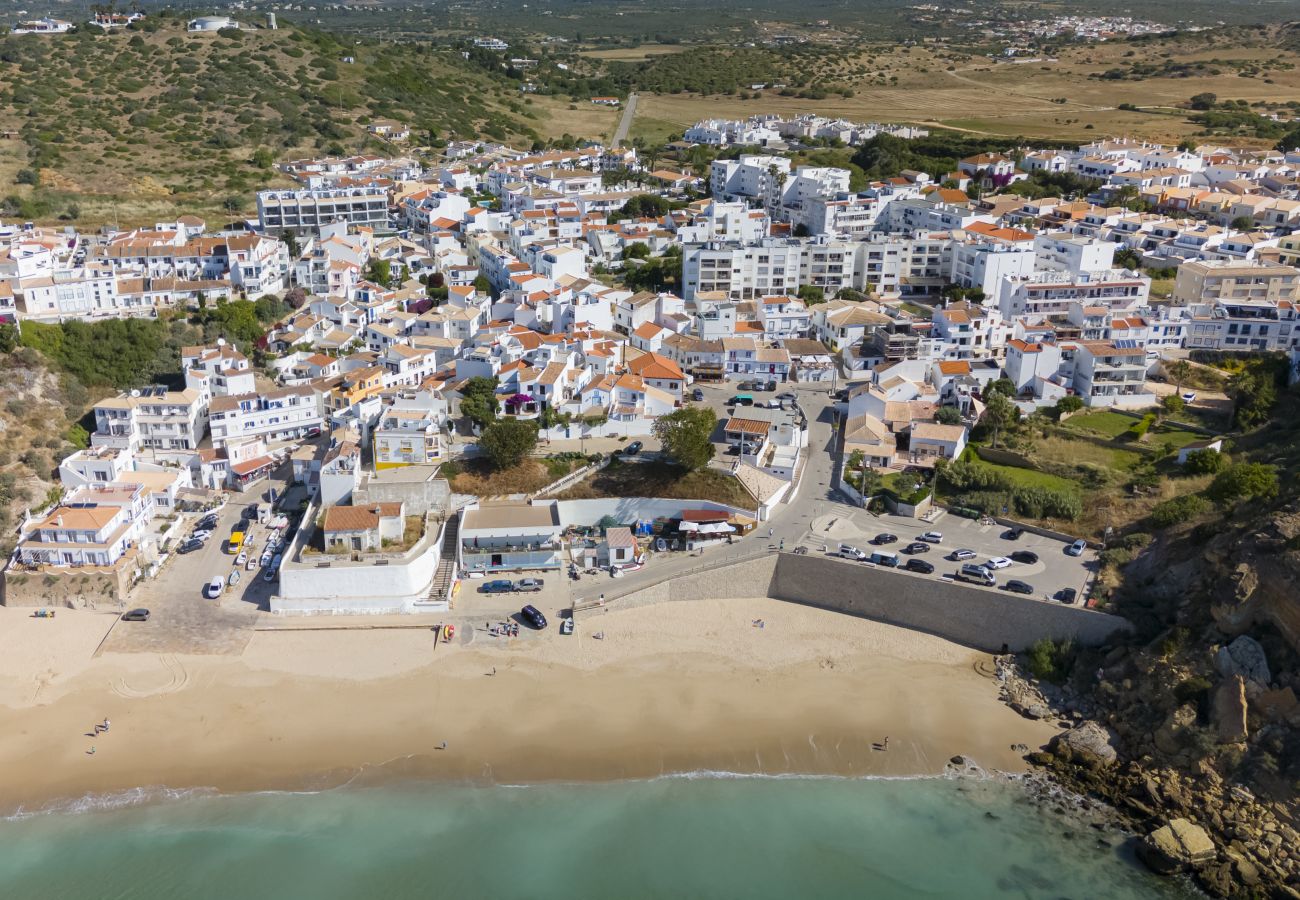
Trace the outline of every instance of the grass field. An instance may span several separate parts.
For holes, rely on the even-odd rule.
[[[848,99],[834,94],[822,100],[782,97],[776,90],[765,90],[759,99],[742,99],[740,95],[642,94],[637,113],[684,128],[705,117],[742,117],[759,113],[793,114],[812,112],[859,121],[911,122],[981,133],[1081,141],[1107,135],[1126,135],[1173,142],[1194,134],[1198,127],[1186,121],[1185,101],[1195,94],[1209,92],[1225,98],[1278,103],[1300,99],[1300,67],[1286,70],[1285,65],[1300,62],[1300,54],[1263,47],[1207,46],[1190,37],[1135,49],[1123,42],[1070,46],[1058,58],[1018,63],[999,63],[942,49],[871,47],[855,57],[833,59],[807,73],[854,92]],[[1191,77],[1150,77],[1139,80],[1107,80],[1087,77],[1137,61],[1160,59],[1168,53],[1181,62],[1221,60],[1282,64],[1263,76],[1242,77],[1233,65],[1220,66],[1220,74]],[[1119,104],[1134,104],[1138,110],[1120,110]]]
[[[1075,415],[1062,423],[1065,428],[1084,432],[1088,432],[1111,438],[1115,438],[1124,433],[1141,419],[1111,410],[1099,410]]]
[[[674,54],[687,49],[687,45],[677,44],[667,44],[647,43],[632,47],[595,50],[582,50],[579,55],[589,58],[610,61],[643,61],[652,57]]]
[[[1035,440],[1033,452],[1034,458],[1042,462],[1065,466],[1073,466],[1082,464],[1093,465],[1118,471],[1129,471],[1143,459],[1143,455],[1136,451],[1105,447],[1083,440],[1074,440],[1054,436]]]
[[[1003,475],[1014,485],[1018,487],[1038,487],[1070,493],[1079,493],[1080,487],[1076,482],[1034,469],[1001,465],[978,459],[978,465],[995,471]]]
[[[623,109],[597,105],[584,100],[570,102],[566,97],[540,96],[530,97],[533,109],[541,113],[540,120],[534,123],[534,127],[547,138],[558,138],[565,134],[607,141],[613,134]],[[636,121],[641,119],[639,106]]]

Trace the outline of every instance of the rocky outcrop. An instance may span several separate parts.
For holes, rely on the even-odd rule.
[[[1216,858],[1215,846],[1205,829],[1184,818],[1177,818],[1146,836],[1139,846],[1139,855],[1150,868],[1163,874],[1171,874],[1210,863]]]
[[[1158,729],[1154,732],[1153,741],[1155,748],[1168,757],[1175,757],[1182,753],[1187,738],[1193,731],[1198,715],[1196,707],[1188,702],[1171,711]]]
[[[1219,686],[1214,695],[1214,719],[1219,743],[1240,743],[1248,738],[1247,715],[1248,703],[1246,693],[1245,681],[1241,675],[1233,675]]]
[[[1087,721],[1080,725],[1055,737],[1052,743],[1052,750],[1059,755],[1096,765],[1109,766],[1116,762],[1118,755],[1114,745],[1115,737],[1111,731],[1095,722]]]
[[[1227,532],[1207,545],[1205,557],[1212,569],[1210,584],[1212,603],[1211,612],[1219,629],[1230,635],[1241,635],[1254,623],[1269,622],[1281,632],[1295,649],[1300,650],[1300,503],[1294,502],[1270,514],[1260,527],[1246,534]]]
[[[1272,680],[1265,651],[1258,641],[1247,635],[1240,635],[1228,645],[1220,648],[1215,658],[1215,665],[1220,674],[1228,678],[1239,676],[1266,688]]]

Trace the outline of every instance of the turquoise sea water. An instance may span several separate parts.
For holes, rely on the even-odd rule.
[[[639,782],[488,787],[420,782],[317,793],[195,797],[92,812],[44,814],[0,822],[0,897],[22,900],[261,898],[327,900],[335,898],[566,898],[964,898],[1181,898],[1192,896],[1184,888],[1146,873],[1131,857],[1119,836],[1101,833],[1028,800],[1020,786],[985,781],[682,777]]]

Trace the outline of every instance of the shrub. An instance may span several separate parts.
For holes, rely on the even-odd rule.
[[[1226,455],[1217,450],[1208,448],[1188,452],[1186,456],[1183,471],[1190,475],[1216,474],[1224,470],[1228,465],[1229,461]]]
[[[1148,517],[1151,524],[1157,528],[1165,528],[1191,520],[1205,514],[1212,508],[1212,504],[1201,495],[1190,494],[1165,501],[1155,506]]]
[[[1028,652],[1028,666],[1032,674],[1037,678],[1055,683],[1062,683],[1067,678],[1077,652],[1073,642],[1067,639],[1058,643],[1048,638],[1043,638],[1033,644]]]
[[[1257,463],[1239,463],[1230,466],[1217,475],[1207,491],[1207,495],[1219,506],[1226,507],[1248,499],[1271,499],[1277,495],[1279,484],[1277,470],[1273,466]]]
[[[1148,413],[1140,420],[1128,429],[1126,433],[1130,440],[1139,440],[1145,436],[1156,419],[1155,413]]]

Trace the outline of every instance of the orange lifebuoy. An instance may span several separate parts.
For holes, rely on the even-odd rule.
[[[455,631],[454,625],[449,624],[444,627],[445,636],[444,639],[450,641],[454,637]]]

